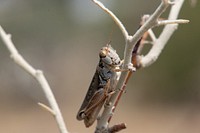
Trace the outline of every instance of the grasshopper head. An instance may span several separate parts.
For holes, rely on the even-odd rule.
[[[121,61],[117,53],[116,54],[116,50],[115,50],[110,46],[112,45],[107,45],[107,46],[102,48],[99,53],[100,59],[105,63],[108,65],[113,66],[119,66],[121,65]]]

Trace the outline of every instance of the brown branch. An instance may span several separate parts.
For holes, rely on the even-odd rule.
[[[108,129],[108,133],[115,133],[121,131],[121,130],[126,129],[126,124],[124,123],[120,123],[122,124],[118,124],[113,126]]]

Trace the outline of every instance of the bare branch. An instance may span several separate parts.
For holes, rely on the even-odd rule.
[[[41,70],[37,70],[32,67],[18,52],[13,43],[11,39],[11,35],[7,34],[6,33],[0,25],[0,35],[5,45],[8,49],[11,55],[11,57],[17,65],[18,65],[31,75],[38,81],[42,88],[49,103],[52,109],[55,114],[55,118],[58,125],[59,129],[61,133],[68,133],[67,129],[64,122],[63,118],[57,103],[49,85]]]
[[[150,66],[152,64],[156,61],[163,49],[166,44],[176,29],[177,29],[178,25],[179,24],[169,24],[171,25],[166,25],[163,30],[159,37],[157,37],[159,38],[152,43],[154,44],[153,46],[147,55],[141,57],[140,62],[141,66],[144,67]],[[184,1],[185,0],[176,0],[176,1],[175,5],[173,5],[170,11],[169,15],[168,20],[176,20],[180,11],[181,8]],[[187,23],[187,20],[186,21]]]
[[[101,2],[97,0],[93,0],[93,2],[101,8],[103,9],[101,10],[103,10],[110,15],[110,16],[119,27],[121,29],[122,33],[123,34],[125,39],[129,38],[128,37],[128,33],[126,29],[122,23],[115,15],[116,14],[111,13],[113,12],[111,11],[102,4],[104,3],[101,3]]]
[[[126,129],[126,124],[124,123],[120,123],[122,124],[118,124],[113,126],[109,128],[109,133],[115,133],[120,131],[124,129]]]
[[[92,0],[107,13],[111,16],[111,17],[117,24],[122,31],[123,34],[126,42],[124,53],[124,62],[122,70],[123,69],[127,69],[131,66],[132,52],[133,49],[135,45],[145,32],[149,31],[151,37],[153,41],[153,43],[158,41],[160,39],[157,39],[151,29],[152,28],[158,25],[167,24],[176,23],[184,23],[188,21],[186,20],[176,20],[177,17],[180,9],[184,0],[174,1],[166,0],[162,0],[161,4],[158,7],[152,15],[150,16],[147,15],[147,19],[146,21],[133,36],[129,36],[125,28],[117,17],[108,9],[100,2],[96,0]],[[128,70],[124,72],[123,71],[116,87],[115,91],[116,91],[111,97],[109,100],[109,106],[106,106],[101,116],[98,120],[96,131],[108,129],[108,125],[110,118],[113,114],[114,109],[116,108],[115,103],[115,102],[119,100],[119,95],[123,94],[122,93],[121,89],[123,88],[129,74]],[[169,5],[174,5],[172,9],[171,7],[171,12],[175,13],[175,17],[169,17],[169,21],[158,21],[162,13],[166,10]],[[157,51],[152,51],[152,53],[147,56],[143,58],[141,56],[141,60],[140,62],[143,67],[152,63],[155,61],[155,58],[152,58],[152,56],[155,52],[160,53]],[[151,50],[155,49],[159,47],[157,43],[156,42],[156,46],[153,46]],[[178,4],[179,5],[179,9],[175,11],[173,11],[175,7],[176,9]],[[171,21],[171,20],[175,20],[176,21]]]
[[[165,11],[167,7],[171,4],[170,1],[166,0],[162,0],[161,4],[159,6],[156,10],[149,18],[141,27],[131,38],[129,42],[131,42],[132,45],[130,46],[129,47],[125,57],[128,57],[129,59],[127,61],[130,60],[131,60],[131,56],[127,56],[130,55],[131,55],[132,50],[134,46],[137,42],[143,35],[143,34],[151,28],[155,26],[156,26],[158,18],[159,18],[161,14]],[[125,64],[126,63],[126,58],[123,60],[125,60]]]
[[[179,20],[166,20],[158,21],[158,22],[157,26],[171,24],[180,24],[189,23],[189,20],[181,19],[177,19]]]

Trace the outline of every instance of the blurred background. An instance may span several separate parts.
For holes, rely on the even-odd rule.
[[[108,15],[105,13],[89,0],[0,0],[0,24],[6,32],[12,34],[12,39],[16,47],[26,60],[36,68],[43,70],[46,77],[54,93],[63,115],[68,129],[72,133],[86,133],[93,132],[96,124],[87,130],[83,123],[76,120],[76,114],[81,104],[93,76],[98,60],[98,53],[101,47],[111,40],[111,44],[117,51],[122,59],[125,42],[121,32]],[[200,10],[200,3],[198,2],[195,7],[191,6],[190,2],[186,0],[181,11],[179,18],[189,19],[191,23],[181,25],[173,35],[156,63],[147,68],[137,71],[132,77],[128,84],[126,93],[123,96],[112,120],[111,124],[125,122],[128,128],[121,132],[132,133],[199,133],[200,129],[199,125],[200,121],[200,51],[200,30],[199,26],[200,22],[199,14]],[[41,102],[48,105],[43,92],[35,79],[28,74],[18,66],[10,59],[8,51],[0,39],[0,132],[5,133],[59,133],[55,120],[50,114],[39,107],[36,103]],[[151,14],[159,4],[161,0],[152,0],[149,2],[138,0],[131,1],[129,0],[119,1],[103,0],[103,3],[117,15],[126,27],[131,35],[137,30],[142,14]],[[160,32],[162,27],[155,28],[156,36]],[[167,11],[162,17],[166,17]]]

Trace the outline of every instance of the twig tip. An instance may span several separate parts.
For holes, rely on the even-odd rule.
[[[39,102],[38,105],[43,109],[49,112],[54,116],[57,115],[55,113],[51,108],[44,104]]]

